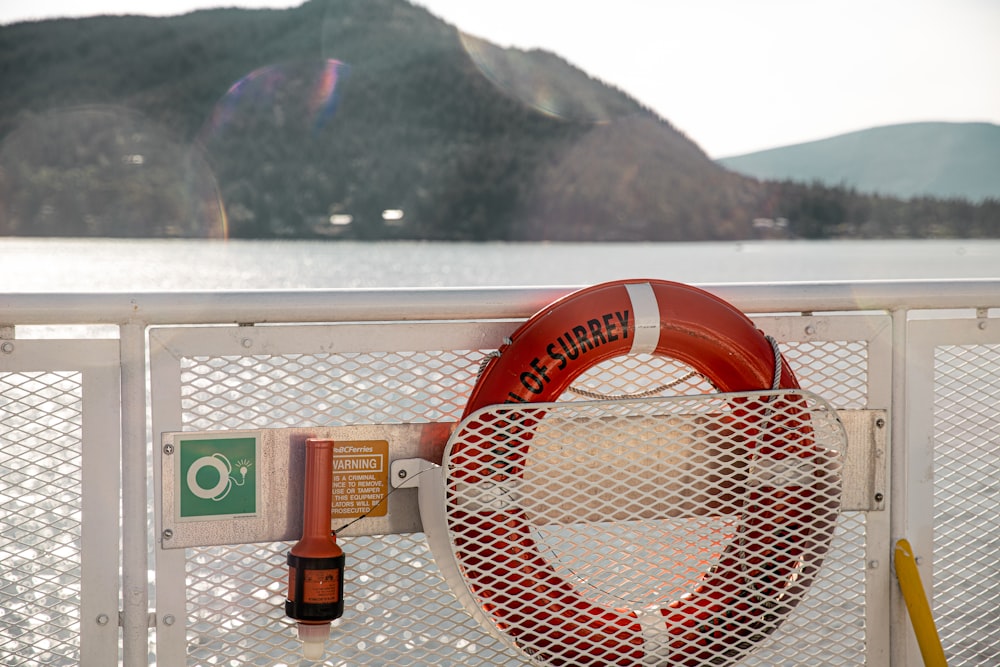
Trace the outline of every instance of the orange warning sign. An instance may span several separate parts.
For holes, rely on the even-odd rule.
[[[363,515],[378,517],[387,515],[388,471],[388,442],[383,440],[377,441],[337,441],[333,448],[332,467],[332,517],[338,519],[359,517]]]

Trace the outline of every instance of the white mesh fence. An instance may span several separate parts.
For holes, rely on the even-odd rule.
[[[445,461],[446,488],[444,510],[458,568],[476,605],[484,609],[498,629],[527,655],[553,665],[733,664],[764,643],[804,598],[830,548],[840,506],[842,457],[847,438],[834,412],[809,394],[782,392],[634,401],[569,403],[485,409],[469,417],[450,442]]]
[[[1000,542],[1000,378],[1000,345],[945,345],[935,350],[934,425],[934,612],[949,665],[1000,665],[1000,636],[995,619],[1000,600],[1000,570],[996,556]]]
[[[81,460],[82,373],[76,372],[21,372],[0,374],[0,665],[76,665],[80,659],[81,529]]]
[[[114,619],[118,568],[117,365],[117,342],[100,348],[108,363],[97,386],[75,369],[91,352],[55,353],[63,344],[39,352],[37,367],[8,353],[0,364],[0,665],[112,664],[122,641]],[[222,344],[217,333],[230,327],[163,329],[191,342],[177,358],[176,420],[170,406],[167,422],[194,431],[413,422],[457,422],[487,350],[475,346],[497,336],[463,336],[473,344],[421,343],[406,351],[384,351],[378,335],[317,346],[302,331],[286,338],[285,326],[255,327],[263,345]],[[1000,661],[993,620],[999,580],[994,555],[1000,524],[997,512],[998,346],[988,327],[941,321],[921,330],[920,345],[933,347],[925,414],[892,415],[892,420],[923,418],[934,422],[926,438],[933,465],[933,493],[918,492],[932,510],[914,519],[933,526],[932,584],[933,607],[950,665],[987,665]],[[668,615],[659,628],[643,617],[627,645],[697,657],[703,642],[728,636],[734,642],[719,660],[757,667],[864,665],[871,656],[888,663],[888,597],[896,583],[887,573],[888,511],[842,511],[836,518],[821,565],[793,608],[789,602],[795,567],[786,560],[778,578],[787,587],[774,607],[764,605],[751,593],[774,583],[741,568],[733,580],[744,628],[723,613],[723,622],[696,624],[686,645],[669,631],[684,624]],[[533,547],[558,577],[602,609],[663,610],[697,586],[690,570],[724,560],[748,514],[733,504],[727,514],[628,518],[643,502],[642,477],[632,476],[613,502],[574,483],[544,498],[556,521],[526,522]],[[520,641],[534,659],[509,638],[501,639],[467,612],[447,584],[422,533],[340,538],[348,557],[347,609],[327,646],[326,665],[522,665],[555,654],[522,631]],[[150,582],[154,592],[183,588],[186,605],[184,652],[189,665],[298,665],[300,647],[283,612],[286,542],[184,549],[185,574]],[[889,407],[888,334],[884,317],[805,318],[761,317],[780,332],[781,351],[803,386],[840,411]],[[671,360],[635,354],[591,368],[559,401],[587,405],[597,396],[655,395],[665,397],[712,394],[716,389]],[[107,519],[96,532],[80,511],[94,479]],[[397,332],[389,350],[426,323],[371,326]],[[690,500],[706,495],[697,484],[686,489]],[[949,345],[954,326],[971,331]],[[213,343],[199,349],[202,332],[210,330]],[[99,636],[101,660],[86,643]],[[105,424],[96,438],[86,434],[97,422]],[[601,430],[576,433],[583,443]],[[732,468],[734,484],[747,472]],[[716,542],[705,554],[695,545]],[[87,573],[100,562],[99,578]],[[589,512],[587,524],[572,521]],[[787,613],[776,623],[774,608]]]
[[[334,426],[354,423],[458,421],[485,350],[430,350],[405,352],[278,353],[241,356],[187,356],[181,359],[182,418],[185,430],[264,428],[311,425]],[[344,591],[348,602],[344,617],[335,622],[324,665],[524,665],[526,657],[483,627],[462,608],[440,574],[423,535],[419,534],[347,538],[340,540],[349,560]],[[284,554],[291,544],[267,544],[187,549],[188,625],[188,664],[297,664],[299,649],[292,623],[284,617],[282,604],[285,583]],[[865,653],[865,513],[840,514],[824,565],[794,614],[770,636],[770,641],[741,663],[749,665],[862,665]],[[793,343],[782,348],[804,387],[816,391],[838,408],[862,405],[867,352],[863,342]],[[608,395],[631,394],[663,386],[662,395],[706,394],[715,389],[672,360],[636,354],[591,368],[574,386]],[[837,353],[848,373],[829,373],[821,360]],[[590,400],[567,392],[560,400]]]
[[[482,351],[260,355],[244,357],[196,357],[182,360],[182,406],[185,429],[198,430],[300,426],[336,426],[354,423],[401,423],[454,420],[461,410],[471,382]],[[335,624],[327,648],[327,665],[401,665],[424,664],[484,665],[518,664],[516,654],[464,613],[439,573],[422,534],[338,538],[349,560],[345,580],[346,612]],[[285,556],[291,543],[188,549],[188,664],[253,665],[298,665],[301,648],[292,622],[283,615],[287,580]]]

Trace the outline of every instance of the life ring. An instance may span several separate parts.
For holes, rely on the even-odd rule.
[[[748,492],[746,502],[759,505],[745,514],[737,531],[759,537],[750,548],[731,541],[720,554],[719,567],[705,574],[696,592],[655,611],[609,609],[590,601],[557,573],[534,541],[524,511],[514,506],[487,509],[449,524],[455,557],[468,587],[492,621],[526,651],[554,665],[612,665],[659,664],[688,666],[731,664],[775,629],[766,620],[793,605],[810,584],[832,536],[838,508],[803,489],[794,494],[782,490],[777,500]],[[777,388],[794,390],[800,387],[792,371],[765,335],[738,309],[708,292],[680,283],[648,280],[610,282],[579,290],[547,306],[518,328],[483,368],[464,411],[463,420],[492,405],[555,401],[584,371],[607,359],[630,353],[660,354],[688,364],[723,392],[747,392]],[[496,471],[473,459],[459,442],[449,454],[453,478],[464,484],[486,484]],[[506,435],[488,445],[514,455],[514,467],[525,457],[530,436]],[[767,570],[751,593],[726,570],[726,566]],[[772,440],[768,446],[780,456],[808,456],[808,437],[790,445]],[[648,646],[651,628],[659,636],[655,652]],[[789,537],[788,522],[797,524],[794,537]]]

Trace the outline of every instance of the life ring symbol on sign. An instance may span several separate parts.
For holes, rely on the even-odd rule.
[[[244,486],[249,469],[252,463],[249,459],[241,459],[236,462],[240,479],[237,478],[232,465],[226,456],[220,453],[216,453],[209,455],[203,456],[195,460],[188,469],[186,479],[187,486],[192,494],[202,499],[220,501],[228,495],[233,486]],[[205,468],[216,470],[218,478],[214,486],[207,488],[201,485],[198,479],[198,474]]]
[[[815,576],[831,540],[839,506],[821,498],[808,488],[809,474],[798,477],[800,503],[787,485],[776,497],[748,489],[741,517],[715,568],[704,574],[696,591],[657,609],[622,610],[603,607],[580,594],[548,561],[531,530],[525,511],[504,498],[496,463],[478,458],[460,438],[448,455],[448,489],[480,487],[480,496],[493,494],[497,498],[465,511],[449,506],[448,524],[455,558],[465,582],[486,615],[522,649],[555,665],[731,664],[763,640],[798,601]],[[530,428],[507,429],[497,416],[481,417],[491,405],[553,402],[587,369],[618,355],[642,353],[669,357],[691,366],[724,394],[772,389],[796,390],[800,387],[788,364],[748,317],[726,302],[702,290],[678,283],[651,280],[607,283],[579,290],[547,306],[516,330],[482,370],[462,417],[475,421],[477,447],[503,452],[504,475],[523,471],[531,437]],[[807,424],[785,405],[787,444],[772,433],[764,434],[756,455],[790,469],[811,455]],[[749,570],[765,571],[751,588],[732,574]],[[745,411],[735,404],[732,416],[751,422],[762,417],[747,405]],[[801,530],[791,537],[787,518]],[[645,643],[658,634],[655,649]]]

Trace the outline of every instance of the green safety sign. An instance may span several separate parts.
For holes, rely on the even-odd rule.
[[[178,451],[178,466],[176,473],[179,501],[179,519],[198,519],[207,520],[254,516],[257,510],[258,466],[258,440],[256,436],[207,438],[202,434],[198,439],[179,440]]]

